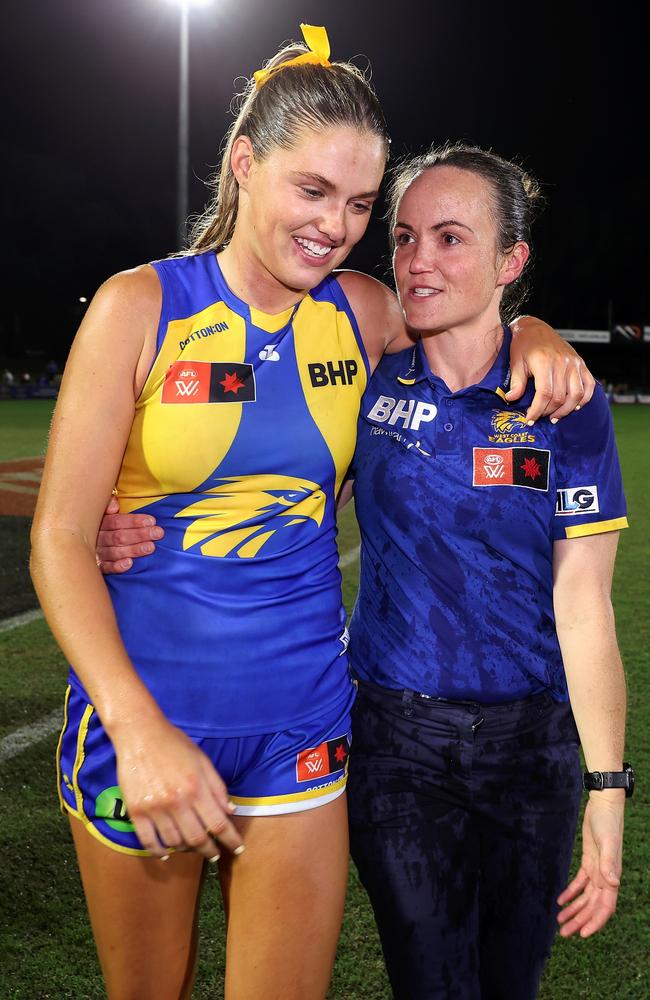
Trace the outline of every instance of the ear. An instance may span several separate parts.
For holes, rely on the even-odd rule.
[[[245,189],[247,185],[254,160],[254,155],[252,145],[248,136],[242,135],[237,138],[233,144],[230,159],[231,167],[235,178],[239,186]]]
[[[529,258],[530,254],[530,249],[527,243],[519,241],[502,257],[497,280],[497,286],[504,286],[510,284],[518,278],[524,269]]]

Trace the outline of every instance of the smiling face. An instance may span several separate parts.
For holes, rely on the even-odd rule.
[[[490,183],[476,173],[453,166],[442,165],[423,171],[407,189],[398,207],[393,234],[395,245],[393,263],[399,298],[409,326],[420,331],[439,332],[488,323],[492,327],[499,323],[499,305],[504,286],[514,280],[522,270],[528,256],[528,246],[521,241],[505,254],[498,253],[493,194]]]
[[[304,130],[290,149],[275,147],[263,161],[256,161],[246,137],[238,139],[233,150],[233,169],[240,188],[240,205],[233,241],[257,267],[262,279],[270,279],[287,289],[305,291],[315,286],[331,271],[340,265],[365,232],[373,204],[377,196],[385,165],[385,144],[378,136],[344,125],[316,131]]]

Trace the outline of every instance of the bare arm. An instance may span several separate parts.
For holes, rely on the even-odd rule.
[[[135,672],[121,640],[108,592],[95,560],[95,540],[106,501],[116,479],[133,418],[135,400],[152,360],[160,303],[160,285],[152,268],[143,268],[110,278],[94,297],[71,351],[54,417],[42,485],[32,531],[32,577],[47,619],[66,657],[73,663],[117,751],[119,780],[129,812],[143,845],[160,856],[165,846],[191,846],[210,857],[219,852],[206,830],[224,831],[220,838],[231,847],[242,842],[225,816],[227,796],[223,783],[199,749],[165,719],[156,703]]]
[[[338,514],[352,499],[354,491],[354,479],[346,479],[343,484],[337,498],[336,509]]]
[[[614,618],[610,595],[618,531],[555,542],[554,551],[554,601],[557,631],[565,667],[571,704],[578,729],[588,770],[622,771],[626,706],[626,684],[616,638]],[[579,872],[557,901],[566,908],[558,915],[563,937],[579,932],[581,937],[587,937],[599,930],[615,911],[621,872],[623,824],[625,794],[622,788],[590,793],[584,817],[582,862]]]

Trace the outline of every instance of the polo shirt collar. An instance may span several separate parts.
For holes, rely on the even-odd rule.
[[[504,335],[502,344],[494,364],[480,383],[462,390],[458,394],[466,392],[470,389],[484,389],[495,393],[503,398],[508,390],[510,383],[510,351],[512,336],[509,326],[503,325]],[[414,346],[406,352],[406,364],[396,377],[398,382],[405,385],[412,385],[424,380],[429,380],[440,385],[445,385],[431,370],[423,348],[421,339],[418,339]]]

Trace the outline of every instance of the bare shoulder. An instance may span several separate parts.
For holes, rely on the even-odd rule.
[[[107,279],[99,288],[91,304],[91,309],[118,309],[133,312],[144,318],[153,316],[158,321],[162,302],[162,288],[158,277],[152,265],[147,264],[116,273]]]
[[[335,274],[346,295],[355,314],[364,343],[372,366],[376,365],[384,351],[405,335],[403,317],[395,293],[382,282],[361,272],[345,270]]]

